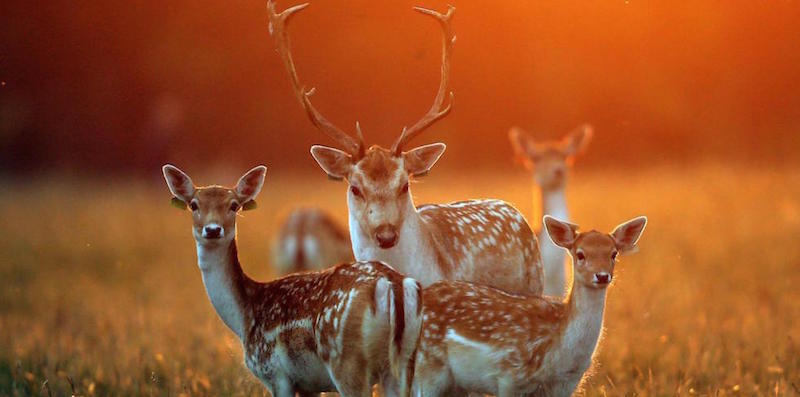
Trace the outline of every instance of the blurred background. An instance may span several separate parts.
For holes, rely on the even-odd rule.
[[[448,149],[431,173],[412,187],[417,203],[491,197],[511,201],[537,229],[541,210],[529,172],[514,164],[506,132],[517,124],[539,139],[559,138],[586,121],[594,126],[594,138],[569,175],[567,198],[573,223],[604,231],[639,214],[650,218],[637,255],[623,259],[608,298],[605,335],[593,374],[585,389],[587,396],[670,395],[712,395],[797,396],[800,390],[800,244],[800,50],[800,4],[795,1],[566,1],[458,2],[453,27],[458,37],[452,65],[453,112],[411,143],[447,142]],[[200,1],[136,2],[64,1],[30,2],[11,0],[0,6],[0,224],[5,232],[0,241],[0,395],[261,396],[267,393],[242,365],[241,345],[215,315],[200,281],[188,214],[173,208],[159,167],[167,161],[184,169],[197,184],[230,184],[256,163],[270,167],[257,210],[246,212],[237,223],[244,271],[260,281],[276,277],[270,261],[271,244],[287,211],[302,205],[322,208],[346,226],[345,183],[328,181],[308,154],[311,143],[334,144],[310,125],[294,96],[269,34],[265,1]],[[316,0],[289,25],[301,83],[318,88],[313,103],[346,132],[360,121],[368,142],[390,146],[404,125],[413,124],[430,107],[439,81],[441,34],[435,22],[410,10],[414,4],[445,11],[445,1]],[[280,0],[279,9],[295,4]]]
[[[800,6],[794,1],[759,2],[581,1],[535,2],[459,2],[454,24],[457,37],[451,83],[457,99],[452,114],[414,143],[444,141],[450,146],[439,168],[508,168],[510,149],[505,135],[510,126],[519,125],[544,138],[559,136],[583,122],[593,123],[597,134],[586,163],[598,168],[619,165],[642,167],[656,163],[714,158],[747,163],[793,161],[800,146],[800,53],[796,47],[800,31]],[[87,174],[121,172],[154,175],[158,165],[169,161],[191,169],[228,165],[240,168],[263,162],[279,170],[313,170],[307,148],[313,143],[332,143],[311,127],[294,98],[269,34],[264,1],[74,2],[53,0],[42,2],[13,1],[4,3],[0,38],[0,164],[4,173],[71,171]],[[440,38],[436,23],[410,10],[415,4],[444,10],[446,2],[433,0],[426,3],[318,0],[293,21],[290,28],[299,75],[304,84],[317,87],[314,104],[341,128],[352,132],[355,121],[360,121],[369,142],[389,145],[404,125],[412,124],[428,109],[438,84]]]

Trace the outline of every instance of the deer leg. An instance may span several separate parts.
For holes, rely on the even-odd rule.
[[[413,387],[415,395],[426,397],[462,396],[466,393],[457,394],[453,389],[451,380],[446,370],[442,371],[437,373],[427,373],[421,376],[418,371],[415,375],[414,388]]]
[[[381,391],[383,397],[401,397],[399,395],[400,385],[395,377],[387,373],[383,378],[381,382]]]
[[[513,397],[517,395],[519,394],[515,394],[511,384],[510,383],[503,380],[500,380],[498,386],[498,392],[497,397]]]
[[[295,397],[295,390],[293,386],[291,381],[285,377],[280,377],[272,382],[268,386],[270,393],[273,397]]]
[[[363,357],[355,357],[350,359],[342,360],[330,369],[331,378],[341,397],[372,397],[372,387],[369,374],[368,365]]]

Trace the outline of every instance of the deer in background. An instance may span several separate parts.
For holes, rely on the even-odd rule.
[[[565,191],[568,174],[576,156],[584,151],[592,137],[593,131],[591,125],[585,124],[567,135],[560,140],[537,142],[527,133],[518,127],[513,127],[509,132],[509,137],[517,159],[533,172],[534,185],[538,184],[542,215],[549,215],[564,220],[569,221]],[[538,234],[538,238],[544,267],[544,295],[563,296],[566,286],[566,271],[567,265],[565,252],[554,244],[545,234],[545,228],[541,227]]]
[[[336,222],[330,214],[318,208],[300,208],[292,211],[285,219],[273,244],[273,262],[279,275],[311,270],[320,270],[336,264],[353,261],[353,254],[348,232]]]
[[[545,215],[544,224],[554,243],[568,251],[573,260],[573,283],[565,300],[559,301],[555,297],[527,296],[509,293],[487,286],[463,282],[441,281],[423,290],[423,326],[419,340],[413,384],[414,394],[429,397],[449,395],[462,395],[466,392],[493,394],[499,397],[524,396],[571,396],[590,366],[602,330],[607,287],[612,281],[618,254],[633,252],[646,224],[646,217],[639,217],[622,224],[609,234],[593,231],[579,233],[575,225]]]
[[[347,134],[327,120],[311,103],[313,89],[307,90],[300,84],[292,57],[286,27],[287,20],[308,4],[296,6],[277,14],[273,1],[269,3],[271,32],[290,78],[292,87],[313,125],[337,142],[342,150],[316,144],[311,149],[312,156],[332,179],[345,179],[349,185],[347,196],[351,240],[356,260],[381,260],[427,285],[442,279],[468,280],[512,291],[537,294],[542,290],[541,260],[535,235],[517,209],[500,200],[477,200],[415,207],[410,190],[410,182],[428,173],[446,149],[443,143],[430,144],[405,151],[404,145],[450,112],[451,105],[443,103],[448,96],[452,103],[452,94],[447,92],[452,48],[455,40],[450,23],[455,9],[451,6],[445,14],[421,8],[415,10],[432,17],[439,23],[443,33],[443,47],[440,84],[431,108],[417,123],[403,130],[391,149],[375,146],[366,149],[361,130],[356,122],[357,139]]]
[[[226,325],[242,342],[246,366],[258,377],[275,397],[294,397],[297,392],[303,395],[322,392],[337,391],[344,396],[371,397],[372,385],[380,380],[400,378],[408,385],[410,373],[409,362],[419,334],[420,314],[420,286],[415,280],[407,278],[380,262],[357,262],[339,265],[324,271],[295,274],[266,283],[255,281],[244,273],[238,259],[236,237],[236,219],[243,207],[248,208],[261,190],[266,170],[264,166],[255,167],[240,178],[235,188],[218,186],[196,187],[188,175],[172,165],[164,165],[163,174],[176,203],[190,210],[193,222],[192,232],[196,242],[198,264],[208,296],[217,313]]]

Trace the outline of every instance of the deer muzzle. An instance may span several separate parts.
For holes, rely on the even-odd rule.
[[[398,235],[396,229],[393,225],[388,224],[384,224],[379,226],[376,230],[375,235],[376,240],[381,249],[387,249],[391,248],[396,245],[398,239]]]

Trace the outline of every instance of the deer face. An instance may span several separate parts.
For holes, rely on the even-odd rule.
[[[255,167],[240,178],[235,188],[228,188],[220,186],[195,187],[189,176],[176,167],[169,165],[164,165],[163,172],[168,186],[173,195],[191,211],[193,222],[193,235],[198,244],[206,246],[213,246],[227,244],[236,237],[236,217],[243,208],[254,208],[254,199],[262,187],[266,170],[264,166]]]
[[[535,182],[545,190],[560,189],[565,185],[568,171],[573,162],[576,155],[584,150],[591,138],[592,130],[590,126],[585,125],[557,141],[536,142],[528,134],[518,127],[512,128],[509,133],[509,137],[516,156],[527,168],[533,171]]]
[[[647,221],[646,217],[635,218],[616,227],[614,231],[609,234],[602,233],[594,230],[582,233],[577,232],[578,226],[573,224],[561,221],[549,216],[544,216],[544,222],[550,237],[555,244],[568,250],[573,259],[574,282],[578,285],[600,289],[607,287],[613,279],[614,267],[619,254],[633,252],[636,248],[636,244],[644,229]]]
[[[409,183],[413,178],[426,174],[444,152],[446,145],[439,143],[420,147],[398,154],[378,146],[373,146],[367,150],[362,158],[357,160],[345,152],[337,149],[316,145],[310,151],[320,166],[332,179],[346,179],[349,185],[347,196],[350,215],[356,219],[362,231],[373,238],[375,244],[384,249],[393,248],[398,242],[401,228],[406,217],[415,210],[411,197]]]

